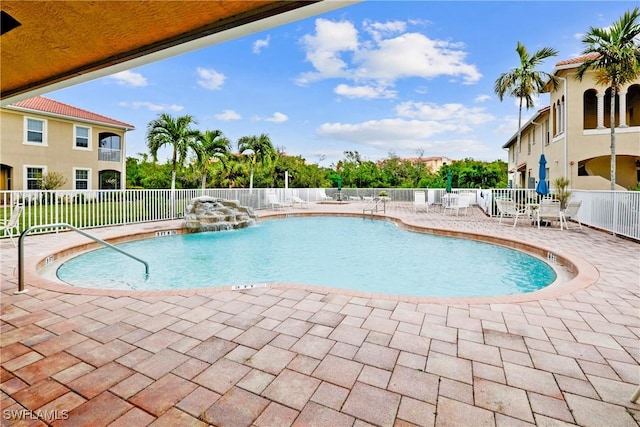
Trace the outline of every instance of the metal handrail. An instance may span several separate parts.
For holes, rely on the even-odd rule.
[[[17,294],[27,292],[24,288],[24,256],[23,243],[25,238],[31,231],[45,229],[65,227],[75,231],[84,236],[94,241],[119,252],[141,263],[145,266],[145,278],[148,278],[149,274],[149,266],[147,262],[103,240],[81,230],[67,223],[57,223],[53,224],[49,224],[32,226],[23,231],[19,237],[18,248],[18,280],[19,278]]]
[[[387,198],[385,197],[379,197],[381,198],[376,198],[363,208],[363,216],[365,215],[367,211],[371,211],[372,216],[374,212],[378,212],[380,210],[379,207],[381,201],[382,203],[382,209],[383,213],[386,213],[386,204]]]

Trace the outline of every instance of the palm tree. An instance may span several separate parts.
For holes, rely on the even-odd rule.
[[[200,132],[194,141],[192,148],[193,148],[196,154],[196,166],[201,172],[201,178],[202,190],[206,188],[207,175],[211,160],[220,160],[224,163],[226,157],[230,152],[230,140],[226,138],[221,130],[207,130],[204,132]]]
[[[161,113],[158,118],[148,123],[147,130],[147,145],[155,163],[156,162],[158,150],[163,146],[168,145],[172,146],[172,168],[171,189],[173,194],[175,189],[176,171],[178,164],[183,164],[193,140],[199,135],[199,131],[191,128],[191,124],[197,124],[196,120],[192,116],[188,115],[182,116],[175,118],[166,113]]]
[[[526,109],[532,108],[534,105],[533,95],[543,93],[546,89],[548,82],[552,84],[554,89],[559,85],[556,77],[548,73],[541,71],[537,71],[536,67],[546,59],[557,55],[558,51],[552,48],[546,47],[539,50],[532,55],[530,55],[525,46],[518,41],[516,51],[519,55],[520,65],[508,72],[501,74],[495,83],[494,90],[501,102],[506,94],[514,97],[519,98],[518,129],[516,146],[514,150],[515,172],[516,177],[518,173],[518,153],[521,143],[522,109],[524,102]],[[514,179],[514,187],[517,189],[518,179]]]
[[[246,164],[234,160],[232,160],[223,165],[223,168],[219,176],[220,182],[221,187],[236,188],[242,186],[242,177],[246,177],[247,170]]]
[[[621,86],[634,80],[640,76],[640,23],[637,22],[640,15],[640,10],[637,6],[633,11],[628,11],[610,27],[604,29],[591,27],[583,38],[582,43],[586,45],[583,54],[588,55],[577,71],[576,78],[581,80],[588,69],[595,69],[595,83],[610,88],[610,127],[611,149],[611,190],[615,190],[616,183],[615,99]],[[627,114],[623,110],[618,114]]]
[[[258,136],[247,136],[241,137],[238,141],[238,149],[241,154],[243,154],[247,151],[251,152],[250,159],[250,190],[253,190],[253,183],[256,161],[263,163],[273,157],[275,153],[274,147],[268,135],[264,133]]]

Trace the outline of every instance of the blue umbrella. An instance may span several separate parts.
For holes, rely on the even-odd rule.
[[[541,156],[539,162],[539,181],[536,187],[536,193],[541,195],[545,195],[549,194],[549,189],[546,180],[546,165],[547,161],[543,153]]]

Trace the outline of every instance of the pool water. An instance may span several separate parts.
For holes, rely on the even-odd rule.
[[[299,217],[264,221],[255,226],[239,230],[167,236],[136,241],[118,245],[122,249],[148,262],[150,275],[145,281],[143,265],[111,249],[98,249],[71,259],[60,266],[56,274],[62,280],[75,286],[117,289],[158,290],[283,282],[326,286],[386,294],[442,297],[503,295],[531,292],[547,286],[555,280],[557,274],[548,264],[530,255],[500,246],[463,239],[436,236],[408,231],[388,221],[348,217]]]

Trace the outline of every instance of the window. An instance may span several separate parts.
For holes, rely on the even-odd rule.
[[[550,141],[549,120],[550,119],[546,119],[544,122],[544,126],[543,135],[544,143],[545,145],[549,145]]]
[[[25,175],[26,179],[25,188],[28,190],[37,190],[41,188],[42,178],[46,171],[44,167],[26,166],[25,169]]]
[[[121,162],[121,137],[115,134],[109,133],[99,133],[99,147],[98,160],[102,161],[117,162]]]
[[[26,144],[46,145],[46,122],[43,120],[25,117],[25,135],[24,139]]]
[[[583,95],[583,129],[596,129],[598,116],[597,109],[598,100],[597,99],[597,93],[595,89],[590,89],[585,91]]]
[[[99,172],[99,189],[120,189],[120,185],[121,173],[115,170],[104,170]]]
[[[89,182],[90,174],[90,170],[86,169],[74,169],[74,188],[77,190],[85,190],[90,188]]]
[[[86,149],[90,149],[90,128],[86,127],[78,126],[74,126],[75,133],[75,137],[74,148]]]
[[[634,83],[628,90],[626,96],[627,120],[627,124],[630,126],[640,126],[640,114],[637,113],[640,112],[640,85]]]

